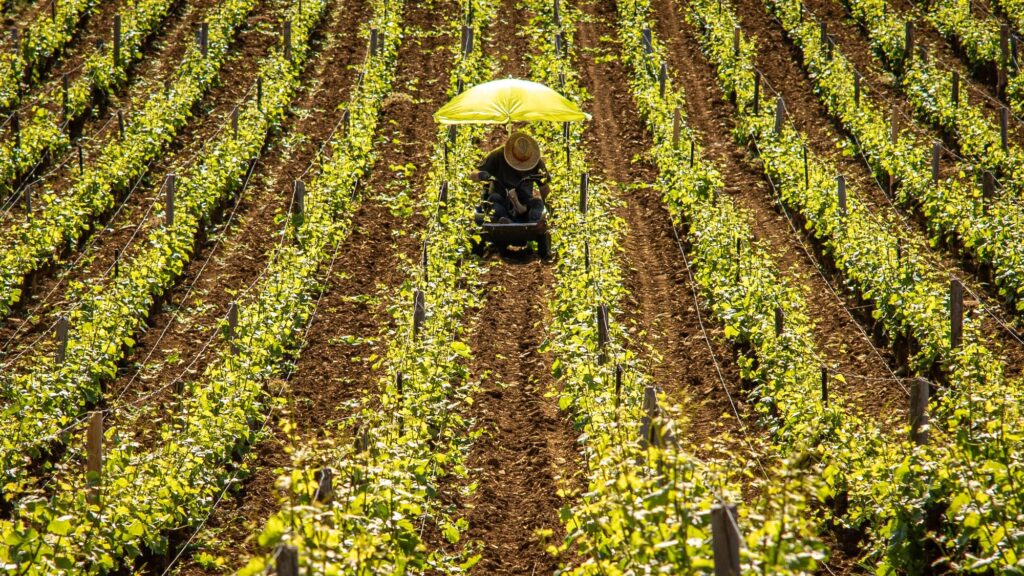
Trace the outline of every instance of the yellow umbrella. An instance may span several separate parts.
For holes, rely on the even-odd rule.
[[[573,103],[543,84],[510,78],[483,83],[469,89],[457,96],[435,113],[434,119],[442,124],[506,124],[512,122],[550,121],[561,122],[588,120],[591,116],[583,112]]]

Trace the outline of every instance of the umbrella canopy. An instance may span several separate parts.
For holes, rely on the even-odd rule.
[[[552,121],[561,122],[587,120],[591,116],[583,112],[573,103],[543,84],[511,78],[482,83],[469,89],[457,96],[435,113],[434,119],[442,124],[506,124],[512,122]]]

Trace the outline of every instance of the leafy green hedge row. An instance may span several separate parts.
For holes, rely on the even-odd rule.
[[[258,157],[271,131],[280,125],[290,101],[295,94],[308,51],[308,29],[315,21],[294,23],[291,62],[278,50],[261,63],[257,75],[264,80],[262,107],[253,98],[239,109],[237,138],[230,129],[223,130],[197,162],[176,177],[175,217],[172,226],[156,226],[149,231],[144,247],[121,263],[118,277],[96,279],[77,301],[70,318],[65,360],[58,365],[50,353],[40,352],[26,358],[28,370],[20,371],[4,383],[4,391],[11,400],[0,423],[0,466],[3,470],[3,487],[0,492],[7,501],[13,499],[46,469],[39,469],[39,459],[61,441],[59,432],[79,415],[83,409],[100,401],[103,382],[113,378],[120,363],[135,343],[136,332],[143,326],[156,299],[172,286],[193,254],[196,234],[207,226],[214,210],[242,186],[251,161]]]
[[[46,155],[56,155],[66,150],[70,144],[70,137],[64,129],[66,124],[83,116],[92,106],[94,91],[109,93],[126,84],[129,68],[142,57],[142,45],[159,27],[177,0],[138,0],[129,2],[127,7],[120,11],[122,36],[119,62],[115,65],[111,46],[93,52],[86,61],[84,73],[68,86],[67,116],[62,118],[63,94],[58,90],[45,94],[39,102],[31,107],[25,122],[21,125],[20,146],[16,146],[12,138],[0,143],[0,187],[10,192],[16,180],[27,173],[40,163]]]
[[[36,83],[45,67],[62,52],[75,35],[84,17],[91,13],[97,4],[97,0],[63,0],[56,3],[56,13],[46,9],[39,10],[34,20],[27,28],[19,29],[18,43],[15,51],[0,54],[0,110],[9,109],[18,103],[22,88],[20,83],[24,81],[31,85]]]
[[[16,567],[21,574],[102,573],[126,566],[146,550],[158,554],[167,551],[167,530],[197,524],[210,510],[230,474],[230,461],[254,439],[256,426],[270,403],[264,388],[300,337],[313,305],[310,287],[333,246],[344,237],[347,223],[334,221],[334,213],[348,207],[352,179],[368,168],[375,117],[352,110],[353,136],[341,143],[328,171],[340,171],[337,187],[318,181],[307,196],[305,219],[294,232],[302,245],[281,244],[274,254],[258,293],[240,306],[236,356],[223,349],[201,381],[188,383],[176,414],[169,416],[157,413],[165,407],[145,408],[135,415],[136,426],[150,418],[160,423],[152,449],[131,431],[131,417],[123,428],[111,427],[107,432],[99,505],[87,501],[87,482],[76,465],[57,472],[54,496],[25,496],[17,501],[13,520],[0,522],[0,563]],[[264,104],[268,117],[250,105],[241,123],[248,131],[263,129],[263,135],[253,133],[249,146],[231,147],[236,153],[255,154],[272,118],[278,123],[297,85],[310,35],[325,14],[326,0],[305,0],[288,11],[293,37],[292,63],[277,49],[260,67],[268,81]],[[180,271],[181,256],[171,253],[189,244],[203,204],[211,205],[231,174],[195,175],[182,190],[188,209],[182,212],[182,224],[156,235],[166,242],[150,246],[151,256]],[[379,101],[389,88],[384,73],[387,62],[373,62],[357,100]],[[131,273],[113,289],[132,300],[131,289],[149,293],[134,275],[148,272],[145,261],[128,266]],[[246,162],[235,157],[236,166],[226,166],[236,181],[244,175]],[[196,187],[205,184],[212,186],[209,192]]]
[[[425,181],[409,183],[417,192],[429,222],[422,238],[428,242],[426,269],[419,263],[406,263],[409,279],[400,287],[391,308],[395,322],[384,337],[388,345],[380,360],[385,370],[381,383],[360,400],[357,431],[342,430],[296,458],[291,471],[278,482],[287,491],[279,512],[268,521],[258,541],[268,552],[251,560],[241,574],[262,574],[273,562],[277,545],[296,546],[301,572],[338,574],[385,574],[418,573],[428,570],[450,573],[466,572],[480,559],[472,543],[457,555],[429,549],[422,536],[424,527],[454,544],[461,541],[467,522],[449,519],[437,497],[442,477],[461,478],[467,475],[464,460],[468,445],[475,437],[466,418],[475,386],[467,372],[472,350],[465,342],[465,315],[480,304],[479,276],[483,269],[470,252],[474,209],[480,194],[480,184],[467,179],[478,158],[477,139],[486,132],[483,126],[459,126],[453,142],[448,140],[447,130],[439,130],[433,149],[431,168]],[[497,66],[493,56],[481,51],[489,24],[496,19],[498,4],[495,0],[474,0],[464,4],[464,14],[453,14],[448,25],[456,39],[464,22],[473,28],[474,50],[464,57],[455,43],[449,49],[454,62],[449,80],[449,96],[454,96],[459,81],[471,86],[491,78]],[[317,502],[315,470],[323,465],[333,470],[333,497],[329,503]],[[418,334],[413,333],[412,301],[416,289],[422,291],[426,314]],[[439,203],[437,194],[444,181],[448,184],[447,203]]]
[[[932,342],[930,355],[918,354],[915,368],[925,371],[932,359],[944,363],[947,385],[931,406],[931,440],[928,445],[896,448],[897,461],[875,460],[860,466],[829,462],[822,474],[832,488],[822,496],[845,496],[849,506],[844,516],[836,519],[853,528],[866,528],[871,541],[865,546],[865,562],[877,566],[877,573],[919,572],[936,559],[954,569],[983,571],[992,566],[1010,567],[1018,563],[1022,536],[1015,528],[1014,520],[1024,508],[1017,487],[1024,477],[1024,465],[1018,448],[1024,437],[1006,431],[1020,428],[1019,400],[1024,394],[1024,386],[1003,376],[1001,359],[986,347],[973,319],[968,320],[963,345],[953,351],[948,345],[947,297],[924,258],[923,248],[904,247],[904,259],[898,263],[894,257],[898,239],[896,224],[883,222],[858,200],[856,190],[849,190],[847,215],[839,214],[833,181],[834,167],[811,155],[808,166],[810,185],[805,184],[801,155],[806,138],[787,124],[780,135],[775,132],[773,99],[762,96],[759,114],[753,114],[754,46],[745,43],[739,54],[732,52],[732,33],[738,21],[726,1],[720,13],[710,0],[700,0],[705,9],[693,11],[690,19],[702,32],[705,52],[717,66],[723,89],[740,103],[739,137],[755,143],[766,171],[779,188],[783,202],[803,216],[810,230],[846,274],[849,285],[875,304],[875,312],[890,335],[909,333]],[[913,317],[936,317],[916,329],[907,321]],[[874,275],[864,273],[867,262],[877,270]]]
[[[117,198],[146,172],[151,161],[164,151],[177,133],[191,118],[196,104],[217,79],[222,65],[227,59],[230,44],[256,4],[256,0],[224,0],[209,18],[209,53],[205,58],[194,43],[189,46],[169,90],[161,90],[146,101],[141,111],[128,119],[124,138],[111,140],[70,189],[59,194],[48,190],[38,195],[42,209],[33,216],[0,233],[0,316],[4,316],[21,297],[21,287],[25,276],[56,260],[64,247],[75,244],[88,230],[96,217],[114,206]]]
[[[688,449],[670,441],[662,448],[640,444],[644,387],[652,383],[629,345],[625,326],[615,321],[627,293],[621,266],[621,237],[628,232],[624,221],[615,214],[622,204],[615,187],[592,178],[587,213],[578,212],[578,181],[589,170],[580,132],[571,133],[574,155],[571,164],[549,162],[558,189],[551,195],[558,262],[548,349],[554,356],[553,370],[563,385],[559,407],[573,412],[586,464],[588,485],[563,514],[568,538],[558,549],[576,548],[582,562],[571,570],[576,574],[643,573],[712,573],[713,567],[709,509],[721,500],[741,502],[741,475],[753,472],[754,460],[743,461],[738,474],[734,462],[695,459]],[[760,485],[758,496],[741,505],[738,521],[746,544],[742,559],[744,570],[797,574],[813,569],[822,549],[801,519],[809,515],[799,480],[773,473],[774,485]],[[527,0],[526,7],[534,13],[528,37],[539,51],[530,58],[534,79],[556,86],[565,78],[564,95],[580,103],[586,98],[570,60],[575,48],[575,27],[583,18],[576,8],[563,2],[560,23],[555,22],[551,4],[542,0]],[[657,79],[647,73],[658,69],[660,56],[642,62],[639,32],[643,17],[630,2],[619,3],[623,58],[636,72],[634,88],[657,94]],[[608,307],[611,320],[608,361],[602,364],[595,314],[601,304]],[[669,404],[655,425],[668,435],[682,435],[686,432],[676,424],[681,408]],[[564,138],[556,126],[539,126],[535,129],[548,150],[564,148]],[[550,40],[560,31],[569,49],[569,57],[559,56]],[[623,368],[621,394],[616,397],[616,366]]]
[[[902,88],[917,115],[951,135],[958,144],[962,154],[981,168],[1001,174],[1003,186],[1017,197],[1024,191],[1024,150],[1011,141],[1007,150],[1003,150],[997,119],[987,119],[982,106],[969,104],[967,86],[962,86],[958,104],[952,101],[952,75],[933,60],[916,55],[905,60],[905,18],[889,6],[885,0],[843,0],[856,20],[864,26],[877,57],[891,70],[897,73]],[[1009,88],[1011,97],[1019,102],[1024,90],[1024,80],[1017,75]]]

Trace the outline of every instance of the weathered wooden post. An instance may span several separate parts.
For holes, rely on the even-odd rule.
[[[809,170],[808,153],[806,144],[802,144],[802,155],[803,171],[805,183],[805,189],[809,189]]]
[[[854,96],[855,106],[859,107],[861,90],[861,76],[858,71],[854,70]]]
[[[277,547],[276,560],[276,570],[277,576],[299,576],[298,553],[296,546],[286,545],[280,545]]]
[[[119,140],[123,141],[125,136],[125,122],[123,112],[120,108],[117,112],[117,120]]]
[[[740,26],[736,25],[733,30],[733,56],[739,56],[740,52],[740,48],[741,30]]]
[[[963,298],[964,288],[962,282],[957,278],[953,278],[951,282],[950,296],[951,348],[955,349],[960,347],[962,343],[963,331]]]
[[[379,41],[378,36],[378,32],[377,28],[371,28],[370,33],[370,49],[369,47],[370,56],[376,56],[378,49],[378,43]]]
[[[425,321],[425,296],[421,289],[416,289],[414,293],[414,299],[413,304],[414,308],[413,321],[413,335],[414,337],[418,336],[423,324]]]
[[[993,173],[986,170],[982,176],[982,186],[983,198],[987,200],[991,199],[994,195],[995,191],[995,178]]]
[[[776,336],[781,336],[784,331],[784,312],[780,305],[775,307],[774,314],[774,331]]]
[[[314,498],[314,500],[320,503],[329,503],[333,497],[333,469],[326,467],[317,470],[314,474],[314,479],[317,484],[317,489]]]
[[[165,189],[165,224],[169,229],[174,223],[175,186],[176,174],[172,172],[167,175],[164,185]]]
[[[463,28],[463,38],[462,43],[463,51],[463,55],[468,57],[472,53],[474,42],[474,30],[471,26],[465,25]]]
[[[200,37],[200,52],[204,58],[208,56],[209,50],[209,22],[203,21],[200,25],[199,33]]]
[[[121,51],[122,29],[121,14],[115,14],[113,21],[113,38],[112,59],[115,68],[120,67],[121,62],[120,51]]]
[[[954,70],[952,73],[951,101],[954,106],[958,106],[959,104],[960,81],[960,77],[958,72]]]
[[[227,315],[228,327],[228,338],[230,345],[230,351],[232,355],[237,355],[239,351],[237,344],[238,307],[236,302],[232,301],[229,304]]]
[[[784,113],[784,101],[781,95],[777,98],[776,113],[774,129],[774,133],[777,135],[781,135],[783,125]]]
[[[90,415],[86,443],[87,460],[86,467],[86,481],[88,489],[87,499],[91,504],[98,505],[100,500],[100,490],[102,483],[103,449],[104,433],[103,412],[94,410]]]
[[[585,215],[588,210],[589,180],[589,173],[583,173],[580,178],[579,191],[579,209],[580,213]]]
[[[294,214],[297,216],[302,216],[305,211],[305,202],[306,188],[303,181],[298,179],[293,181],[293,197],[294,205],[293,203]]]
[[[712,542],[715,576],[740,576],[739,550],[742,541],[737,522],[737,509],[735,505],[725,503],[712,506],[711,513]]]
[[[288,62],[292,62],[291,22],[286,20],[283,24],[282,38],[284,57]]]
[[[257,80],[257,86],[256,95],[257,109],[262,112],[262,102],[263,88],[262,77],[258,75]]]
[[[645,55],[649,55],[653,52],[652,33],[650,28],[645,27],[642,31],[642,44],[644,51]]]
[[[659,70],[659,97],[663,100],[665,97],[667,81],[667,64],[663,61]]]
[[[930,393],[930,386],[928,380],[921,378],[917,378],[911,386],[910,413],[911,440],[920,446],[928,443],[928,432],[924,428],[928,423],[928,416],[927,409]]]
[[[827,367],[821,366],[821,400],[823,405],[828,406],[828,386],[829,376]]]
[[[80,175],[84,173],[84,155],[83,150],[81,145],[77,145],[77,153],[79,169],[79,173]]]
[[[621,404],[621,394],[623,381],[624,371],[621,365],[616,365],[615,370],[615,406],[617,410]]]
[[[610,340],[609,335],[609,324],[608,313],[606,305],[602,304],[597,308],[597,319],[599,359],[600,364],[606,363],[608,359],[608,348]]]
[[[643,404],[642,406],[644,414],[641,419],[640,436],[640,440],[641,446],[646,449],[648,446],[663,447],[663,440],[654,420],[659,416],[660,410],[657,401],[657,388],[647,385],[644,389]]]

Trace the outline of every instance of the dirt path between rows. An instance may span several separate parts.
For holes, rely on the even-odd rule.
[[[285,393],[287,408],[274,416],[268,428],[268,437],[255,447],[250,466],[254,473],[241,484],[239,492],[216,509],[196,548],[190,550],[180,572],[187,575],[207,573],[194,554],[202,552],[228,560],[228,565],[238,567],[259,550],[255,539],[269,516],[278,510],[279,493],[274,484],[281,470],[289,466],[288,438],[280,426],[286,421],[296,427],[290,435],[303,445],[337,432],[332,425],[352,414],[353,401],[377,386],[380,375],[365,358],[379,350],[381,336],[390,320],[383,297],[404,280],[403,268],[395,265],[404,256],[415,257],[419,248],[417,231],[422,225],[420,217],[407,218],[391,210],[390,198],[396,186],[409,185],[414,188],[426,178],[436,133],[430,114],[444,102],[451,57],[447,49],[454,41],[444,24],[449,14],[458,7],[450,0],[407,4],[405,22],[409,31],[398,54],[397,75],[393,93],[384,106],[379,132],[383,148],[363,193],[365,198],[353,216],[356,226],[339,251],[332,275],[326,279],[327,287],[309,331],[307,341]],[[326,41],[329,46],[318,60],[315,77],[326,75],[354,44],[350,27],[366,19],[338,6],[351,2],[337,2]],[[411,163],[418,168],[406,179],[398,177],[394,169]],[[324,95],[341,99],[342,93],[330,90]]]
[[[810,317],[814,323],[814,338],[831,371],[844,374],[847,384],[834,383],[834,388],[868,415],[891,427],[905,422],[907,407],[905,391],[891,373],[898,368],[890,350],[875,347],[869,337],[869,326],[858,322],[849,310],[856,308],[856,302],[843,293],[842,284],[823,272],[825,268],[814,255],[810,242],[802,232],[796,232],[784,214],[779,211],[771,185],[747,150],[729,137],[735,128],[735,108],[724,97],[711,66],[705,64],[697,40],[683,24],[669,2],[658,2],[658,36],[668,44],[670,64],[682,84],[686,98],[688,124],[703,136],[705,154],[723,175],[726,193],[750,213],[755,236],[772,254],[776,265],[790,282],[802,288]]]

